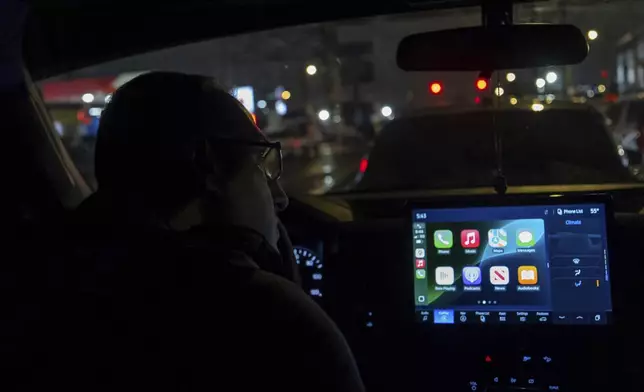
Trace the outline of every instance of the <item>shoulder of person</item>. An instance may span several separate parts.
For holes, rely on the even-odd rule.
[[[270,338],[267,350],[280,350],[280,358],[287,358],[288,367],[292,368],[293,384],[309,391],[362,391],[363,387],[356,364],[348,344],[335,324],[323,310],[297,285],[279,276],[258,269],[250,281],[245,295],[251,298],[256,298],[257,311],[253,313],[258,327],[258,335]]]

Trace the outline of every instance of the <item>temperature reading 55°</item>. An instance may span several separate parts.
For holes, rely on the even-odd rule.
[[[598,208],[590,208],[590,214],[595,214],[599,213],[600,209]]]

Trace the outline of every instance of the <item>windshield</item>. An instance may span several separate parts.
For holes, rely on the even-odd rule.
[[[396,48],[401,39],[412,33],[481,25],[480,8],[457,8],[300,26],[220,38],[144,54],[75,71],[38,82],[55,127],[85,179],[94,187],[93,152],[100,115],[115,89],[141,73],[157,69],[207,75],[231,92],[252,112],[258,125],[273,139],[282,142],[284,158],[283,186],[292,194],[343,191],[448,189],[492,186],[495,176],[502,172],[509,185],[552,185],[639,182],[644,144],[644,32],[639,29],[644,18],[644,2],[626,1],[596,2],[533,2],[514,6],[514,23],[564,23],[576,25],[586,34],[591,53],[581,65],[497,71],[482,85],[476,72],[402,72],[395,63]]]

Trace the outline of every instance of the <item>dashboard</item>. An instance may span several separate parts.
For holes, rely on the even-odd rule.
[[[336,323],[349,342],[368,390],[448,391],[557,390],[642,390],[639,374],[644,366],[640,352],[644,348],[641,291],[636,273],[644,261],[644,214],[614,212],[615,203],[609,195],[565,194],[516,196],[387,199],[363,197],[325,197],[294,199],[282,219],[290,233],[305,290],[320,304]]]

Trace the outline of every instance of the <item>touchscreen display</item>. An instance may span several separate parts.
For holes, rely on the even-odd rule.
[[[576,204],[571,205],[514,206],[447,209],[412,209],[413,273],[417,317],[420,322],[439,324],[546,324],[569,325],[606,324],[610,322],[611,313],[610,278],[608,264],[605,210],[603,205]]]

